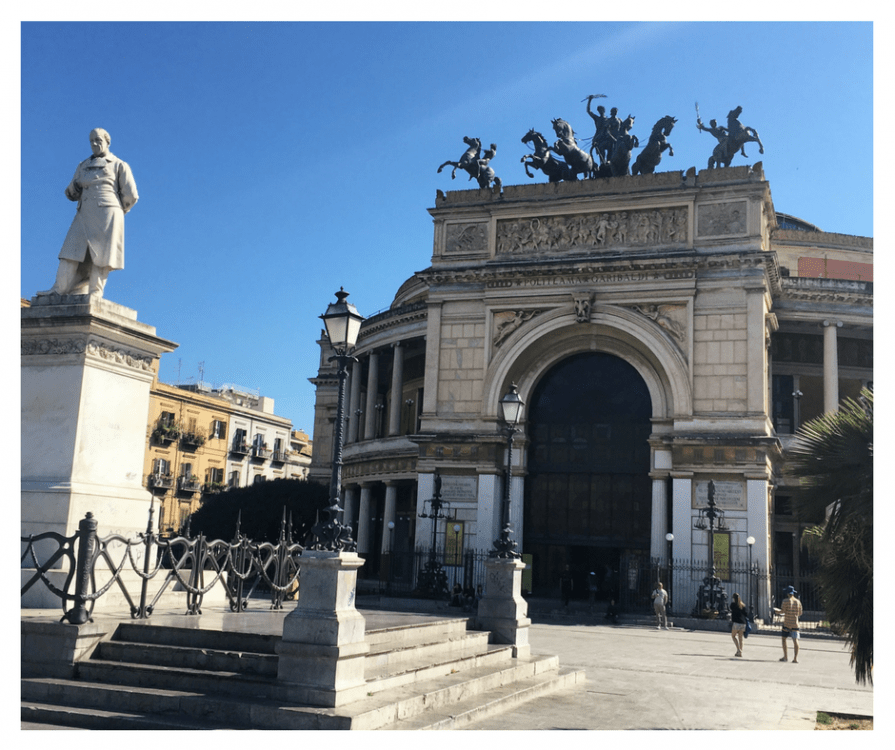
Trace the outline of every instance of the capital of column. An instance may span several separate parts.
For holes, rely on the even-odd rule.
[[[839,320],[831,319],[826,319],[821,323],[824,328],[833,326],[837,328],[841,328],[843,326],[843,322]]]

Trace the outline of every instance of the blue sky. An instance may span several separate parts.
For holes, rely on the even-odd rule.
[[[386,309],[403,280],[430,265],[432,245],[431,207],[437,190],[471,188],[464,174],[435,173],[439,163],[461,156],[465,134],[498,145],[492,166],[505,184],[529,184],[519,159],[529,151],[519,140],[532,126],[553,140],[551,118],[567,119],[582,139],[594,133],[582,99],[589,94],[606,94],[605,105],[636,116],[635,134],[645,143],[652,124],[668,113],[679,119],[658,171],[703,168],[716,141],[695,128],[695,102],[705,122],[742,105],[742,122],[759,130],[766,153],[751,143],[733,165],[763,162],[776,208],[833,232],[873,236],[873,27],[870,23],[698,22],[668,23],[154,23],[35,23],[21,26],[21,290],[25,299],[52,285],[60,247],[75,210],[63,194],[78,162],[89,155],[88,131],[101,126],[112,135],[112,151],[131,165],[141,198],[126,220],[126,268],[110,275],[105,297],[139,311],[137,316],[180,347],[162,358],[161,379],[166,382],[203,378],[212,384],[233,383],[261,390],[296,427],[312,432],[314,391],[307,379],[317,374],[320,315],[341,285],[364,316]]]

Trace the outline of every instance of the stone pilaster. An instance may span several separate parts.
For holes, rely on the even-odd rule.
[[[389,422],[388,431],[388,436],[397,436],[400,431],[400,421],[402,402],[404,349],[400,342],[396,342],[393,346],[393,361],[392,378],[390,394]]]
[[[363,439],[368,440],[375,437],[375,427],[376,409],[378,386],[378,364],[379,356],[377,352],[371,352],[369,355],[369,366],[367,386],[366,403],[364,419]]]

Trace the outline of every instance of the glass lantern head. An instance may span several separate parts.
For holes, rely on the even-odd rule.
[[[500,404],[504,421],[510,426],[515,427],[521,417],[524,403],[517,391],[517,387],[514,383],[507,394],[501,399]]]
[[[350,295],[341,288],[336,294],[337,301],[329,305],[326,313],[319,317],[323,319],[328,337],[333,348],[337,350],[348,350],[355,346],[361,325],[364,320],[352,303],[347,303],[346,298]]]

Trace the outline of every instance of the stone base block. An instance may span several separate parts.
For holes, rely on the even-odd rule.
[[[486,581],[483,598],[479,601],[478,614],[476,620],[478,627],[491,632],[493,642],[511,644],[514,648],[514,658],[524,658],[530,656],[529,633],[531,621],[527,616],[528,603],[521,596],[521,574],[526,566],[520,559],[493,559],[486,562]]]
[[[115,623],[109,628],[109,623],[88,623],[78,626],[60,622],[50,618],[23,618],[21,622],[21,673],[23,677],[45,677],[70,678],[74,676],[77,662],[89,658],[99,643],[110,638],[114,629]]]

